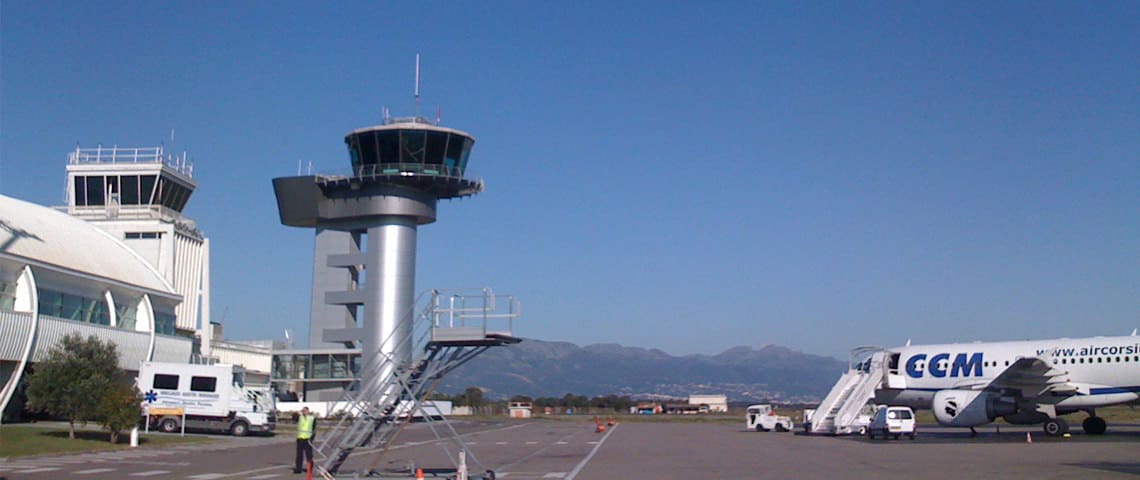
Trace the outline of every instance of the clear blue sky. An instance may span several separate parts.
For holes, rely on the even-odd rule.
[[[1140,320],[1140,2],[291,2],[5,2],[1,3],[0,193],[44,204],[62,204],[67,152],[77,145],[151,146],[166,142],[191,153],[199,186],[186,211],[212,240],[213,316],[233,338],[279,338],[284,327],[307,333],[313,233],[279,225],[270,179],[295,174],[299,160],[321,172],[347,168],[343,134],[379,122],[381,108],[411,114],[414,54],[423,54],[423,111],[477,137],[469,172],[487,180],[485,194],[440,205],[439,222],[420,228],[417,288],[491,286],[522,298],[525,315],[515,333],[530,338],[657,347],[676,354],[714,353],[735,345],[777,344],[812,353],[842,356],[854,345],[1127,334]]]

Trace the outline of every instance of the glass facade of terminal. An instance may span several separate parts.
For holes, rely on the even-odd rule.
[[[39,314],[70,320],[101,325],[110,325],[110,314],[105,301],[60,292],[47,289],[38,289],[38,300]]]
[[[37,290],[39,314],[67,320],[109,326],[111,322],[107,303],[102,299],[95,299],[48,289],[41,288]],[[136,315],[138,300],[120,302],[116,300],[117,329],[134,330],[137,322]],[[176,315],[158,310],[155,314],[155,329],[158,334],[173,336],[177,335],[176,326]],[[13,311],[15,304],[15,284],[10,282],[0,282],[0,310]]]
[[[273,381],[290,380],[348,380],[355,379],[359,373],[360,367],[360,352],[353,351],[344,353],[305,353],[299,352],[274,354],[272,360],[272,368],[271,377]]]

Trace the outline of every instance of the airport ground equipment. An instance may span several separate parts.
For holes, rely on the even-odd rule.
[[[859,347],[852,350],[848,371],[843,373],[833,388],[812,414],[809,432],[837,435],[856,433],[864,430],[870,419],[867,410],[869,403],[874,399],[876,390],[883,382],[886,371],[884,363],[888,353],[880,347]]]
[[[772,406],[768,404],[758,404],[747,407],[746,420],[746,428],[751,431],[764,431],[788,432],[795,428],[790,417],[776,415]]]
[[[360,382],[358,389],[348,391],[344,400],[349,406],[342,419],[315,443],[315,455],[319,471],[336,476],[349,455],[359,449],[379,450],[372,464],[360,474],[373,474],[388,446],[408,423],[417,417],[424,420],[438,440],[445,441],[447,436],[463,457],[478,462],[447,422],[423,411],[423,402],[435,389],[444,375],[491,347],[513,344],[521,341],[511,335],[512,320],[519,315],[519,305],[513,297],[496,295],[487,288],[472,295],[459,292],[432,290],[425,306],[415,318],[413,327],[415,356],[409,363],[393,363],[395,359],[387,355],[376,355],[372,360],[377,365],[366,366],[378,371],[391,370],[395,374]],[[442,474],[450,470],[437,468],[424,470]],[[459,457],[448,450],[448,454],[457,466]],[[501,328],[490,326],[497,321]]]
[[[417,227],[435,222],[438,200],[472,196],[485,189],[482,180],[465,177],[474,137],[464,132],[444,127],[418,116],[385,119],[383,124],[351,131],[344,137],[351,165],[350,172],[274,178],[273,184],[282,224],[316,230],[313,279],[314,302],[310,322],[310,344],[360,346],[361,364],[355,386],[345,391],[346,400],[352,403],[351,421],[319,439],[319,473],[328,476],[337,473],[349,454],[362,447],[377,448],[382,453],[403,426],[396,412],[410,404],[415,408],[435,389],[443,375],[491,347],[518,343],[509,330],[491,329],[486,322],[499,318],[512,319],[518,316],[516,300],[484,290],[474,296],[431,293],[429,306],[416,315],[415,270]],[[478,461],[464,449],[466,460]],[[450,243],[461,249],[461,239]],[[418,56],[416,101],[418,107]]]
[[[264,433],[273,431],[276,425],[274,395],[268,386],[247,385],[244,380],[244,370],[229,364],[202,365],[159,362],[141,362],[136,384],[144,396],[144,413],[147,417],[147,426],[169,433],[190,429],[226,432],[242,437],[252,432]]]
[[[880,406],[874,414],[866,430],[866,434],[871,441],[880,435],[884,441],[892,436],[896,440],[905,434],[910,440],[915,440],[916,430],[916,418],[913,410],[906,406]]]

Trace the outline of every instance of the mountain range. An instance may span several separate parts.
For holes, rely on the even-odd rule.
[[[634,399],[670,397],[684,398],[692,394],[725,394],[730,401],[750,401],[812,402],[820,400],[847,368],[847,363],[831,357],[812,355],[773,345],[759,347],[737,346],[715,355],[696,355],[674,356],[660,350],[609,344],[598,344],[581,347],[571,343],[525,339],[519,344],[490,349],[443,378],[439,390],[446,393],[458,393],[469,387],[480,387],[488,398],[506,398],[516,395],[539,397],[562,397],[569,393],[591,397],[614,394],[629,396]]]

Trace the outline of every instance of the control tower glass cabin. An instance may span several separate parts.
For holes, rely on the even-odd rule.
[[[384,125],[355,130],[346,135],[345,140],[355,177],[362,179],[382,178],[386,182],[405,185],[432,193],[438,198],[455,198],[474,194],[482,190],[481,182],[465,179],[464,175],[475,138],[464,132],[435,125],[421,118],[397,118]]]

